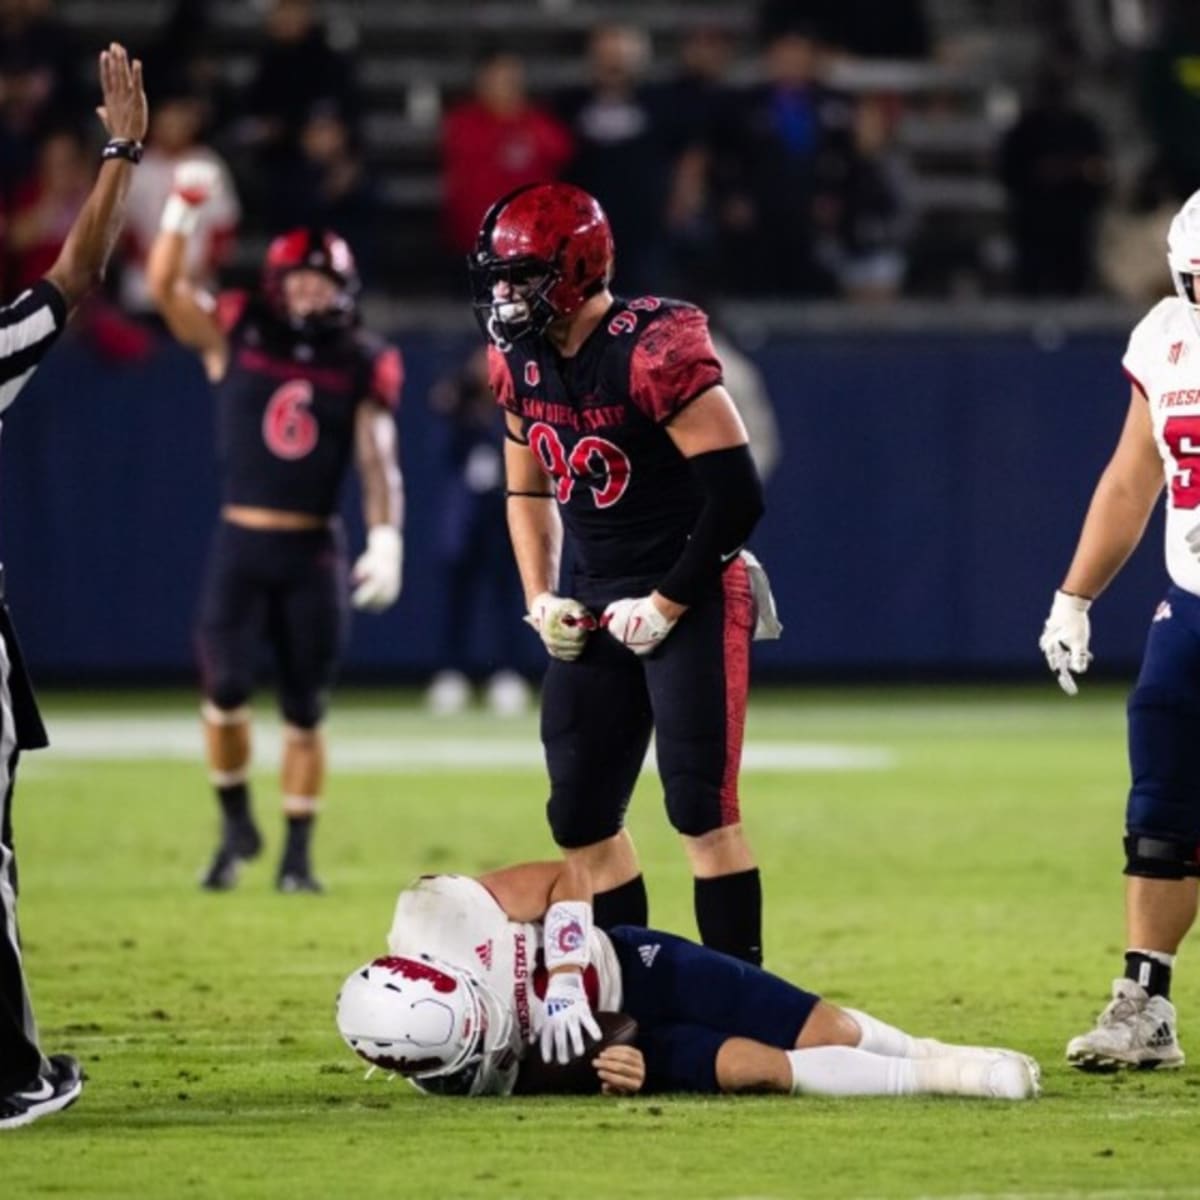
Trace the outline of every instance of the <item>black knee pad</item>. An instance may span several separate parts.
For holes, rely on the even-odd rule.
[[[551,793],[546,809],[548,822],[555,842],[560,848],[573,849],[590,845],[615,836],[622,828],[628,797],[621,804],[600,803],[574,789],[554,788]]]
[[[287,724],[302,730],[313,730],[322,723],[328,707],[328,693],[314,690],[305,690],[284,688],[280,690],[279,699],[280,713]]]
[[[732,822],[726,820],[723,810],[720,786],[707,779],[696,776],[677,775],[664,780],[664,797],[667,814],[674,829],[682,835],[698,838]]]
[[[1126,858],[1125,875],[1140,877],[1173,880],[1200,876],[1200,839],[1182,837],[1178,833],[1159,836],[1142,833],[1130,833],[1124,839]]]
[[[223,673],[212,680],[206,690],[207,698],[215,707],[223,712],[231,712],[246,706],[251,696],[253,688],[251,679],[238,673]]]

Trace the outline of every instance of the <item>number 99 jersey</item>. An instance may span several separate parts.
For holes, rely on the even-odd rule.
[[[523,438],[550,479],[574,547],[577,569],[593,579],[662,575],[676,562],[698,518],[701,502],[687,462],[666,432],[666,425],[693,400],[722,381],[721,365],[710,341],[704,312],[690,305],[653,296],[630,300],[616,299],[574,357],[562,358],[544,336],[521,338],[505,351],[489,346],[489,380],[498,405],[521,418]]]
[[[217,388],[217,440],[223,503],[266,508],[328,517],[337,510],[341,485],[353,450],[356,411],[361,402],[373,402],[394,411],[398,407],[404,371],[398,351],[354,327],[309,340],[292,332],[262,303],[241,293],[225,293],[219,298],[217,316],[228,337],[229,357],[226,373]]]
[[[1200,559],[1188,544],[1188,534],[1200,527],[1200,343],[1188,304],[1178,297],[1161,300],[1133,330],[1122,364],[1124,371],[1148,400],[1155,439],[1162,459],[1167,488],[1165,555],[1169,576],[1178,587],[1200,596]]]

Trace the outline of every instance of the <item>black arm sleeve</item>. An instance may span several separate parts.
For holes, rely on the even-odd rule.
[[[748,538],[765,510],[762,486],[747,445],[699,454],[688,461],[704,495],[704,506],[681,556],[660,583],[657,590],[667,599],[690,606],[698,600],[706,587],[720,575]]]

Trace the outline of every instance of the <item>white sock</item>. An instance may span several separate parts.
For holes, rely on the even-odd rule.
[[[992,1056],[995,1052],[989,1048],[949,1044],[936,1039],[915,1037],[864,1012],[848,1008],[843,1010],[854,1019],[861,1032],[861,1038],[857,1048],[862,1050],[881,1055],[914,1059],[927,1059],[965,1053]]]
[[[843,1010],[856,1022],[861,1032],[861,1036],[857,1049],[884,1056],[909,1058],[921,1056],[914,1052],[917,1040],[901,1030],[882,1021],[862,1011],[847,1008]]]
[[[915,1094],[918,1090],[917,1064],[905,1058],[887,1056],[849,1047],[834,1046],[792,1050],[786,1052],[791,1067],[793,1095],[850,1096],[898,1096]]]

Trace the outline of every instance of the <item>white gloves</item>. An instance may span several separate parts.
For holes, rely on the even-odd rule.
[[[577,600],[544,592],[535,597],[524,620],[539,633],[550,656],[565,661],[574,661],[581,654],[589,632],[596,628],[596,620],[590,611]]]
[[[367,548],[354,564],[352,578],[355,588],[352,594],[352,602],[355,608],[373,613],[381,613],[396,601],[401,589],[403,550],[402,536],[396,528],[390,525],[376,525],[368,531]]]
[[[543,1062],[556,1061],[563,1065],[584,1053],[585,1047],[584,1031],[595,1039],[601,1038],[601,1032],[593,1014],[587,997],[582,972],[558,972],[550,976],[544,1001],[540,1011],[540,1021],[535,1017],[535,1036],[539,1038]]]
[[[610,603],[605,609],[600,623],[611,636],[641,657],[650,654],[672,630],[677,621],[664,615],[654,602],[650,595],[623,599]]]
[[[1067,594],[1060,590],[1055,593],[1051,610],[1038,644],[1051,670],[1056,674],[1063,691],[1072,696],[1077,694],[1079,688],[1072,674],[1084,674],[1093,657],[1089,651],[1090,623],[1087,614],[1092,602],[1082,597]]]
[[[216,163],[205,160],[193,160],[180,163],[174,171],[172,192],[165,205],[160,220],[160,229],[165,232],[177,233],[189,238],[195,231],[203,208],[221,184],[221,170]]]

